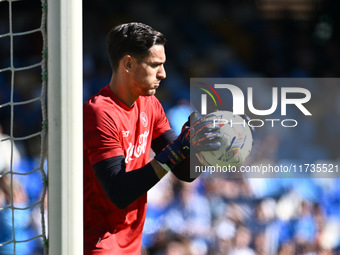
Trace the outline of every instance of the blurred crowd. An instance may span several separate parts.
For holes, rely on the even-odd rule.
[[[289,5],[281,1],[168,1],[83,1],[84,61],[84,101],[109,82],[111,71],[106,54],[105,35],[112,26],[122,22],[139,21],[146,23],[163,32],[168,40],[166,47],[167,59],[166,65],[167,77],[161,84],[157,96],[162,103],[176,133],[189,115],[190,77],[285,77],[289,78],[338,77],[340,73],[339,21],[337,17],[340,2],[327,0],[319,1],[289,1]],[[180,182],[169,174],[148,193],[148,210],[143,239],[144,255],[220,255],[224,254],[241,255],[245,254],[270,255],[276,254],[323,255],[340,254],[340,180],[335,178],[231,178],[227,175],[217,177],[203,175],[191,184]],[[313,163],[321,159],[336,164],[340,164],[340,85],[325,85],[312,88],[312,96],[316,96],[316,103],[312,105],[313,118],[304,118],[294,132],[270,132],[266,129],[258,129],[254,135],[254,145],[248,164],[263,162],[278,164],[284,162]],[[26,175],[5,175],[0,178],[0,208],[6,208],[0,211],[0,244],[13,239],[12,226],[15,222],[15,240],[25,240],[41,233],[41,219],[39,205],[25,210],[15,210],[14,215],[8,206],[12,204],[20,208],[25,208],[39,200],[43,182],[39,172]],[[17,172],[28,173],[39,166],[40,137],[17,141],[13,150],[7,140],[0,143],[0,173],[7,173],[11,168]],[[10,102],[12,85],[14,90],[13,97],[14,102],[24,101],[41,95],[41,68],[35,68],[29,71],[16,71],[14,82],[10,71],[0,71],[0,105]],[[0,37],[0,70],[11,66],[12,60],[14,67],[28,66],[41,60],[41,36],[39,32],[31,35],[13,37],[13,61],[10,57],[10,37]],[[37,102],[14,107],[14,126],[10,126],[11,110],[10,106],[0,107],[0,123],[4,137],[12,133],[16,137],[23,137],[41,130],[41,105]],[[20,32],[40,27],[40,1],[28,4],[23,1],[13,2],[13,32]],[[15,244],[18,254],[42,254],[42,243],[40,238],[29,242]],[[9,33],[8,2],[0,2],[0,35]],[[267,101],[268,87],[257,87],[262,101]],[[13,248],[10,244],[0,248],[0,254],[11,254]],[[8,164],[8,151],[13,151],[12,164]],[[8,195],[12,188],[13,196]]]
[[[286,180],[284,185],[280,179],[254,179],[200,178],[189,184],[180,182],[169,176],[154,188],[149,194],[147,218],[144,233],[145,254],[181,254],[185,255],[216,254],[287,254],[338,254],[339,236],[339,181],[334,179],[320,181],[305,179],[297,181],[300,185],[295,184],[290,180]],[[316,199],[312,200],[299,191],[299,185],[305,186],[308,192],[313,192]],[[260,195],[257,188],[267,186],[273,186],[270,193]]]

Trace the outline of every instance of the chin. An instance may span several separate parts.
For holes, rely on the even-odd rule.
[[[156,89],[152,89],[148,91],[146,96],[151,96],[156,94]]]

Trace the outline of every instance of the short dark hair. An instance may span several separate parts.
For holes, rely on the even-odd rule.
[[[151,27],[147,25],[142,23],[133,22],[119,25],[112,28],[107,35],[107,40],[108,54],[113,71],[117,71],[119,62],[124,55],[130,55],[138,59],[139,61],[146,57],[149,53],[149,49],[154,45],[160,44],[161,45],[165,45],[166,39],[162,33],[155,30]]]

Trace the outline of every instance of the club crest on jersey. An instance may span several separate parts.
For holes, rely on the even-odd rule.
[[[145,112],[141,112],[140,115],[140,120],[143,127],[147,127],[148,125],[148,118]]]

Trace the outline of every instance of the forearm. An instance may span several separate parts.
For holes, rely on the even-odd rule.
[[[97,178],[110,201],[115,204],[118,208],[123,209],[135,201],[144,194],[156,184],[167,172],[154,160],[142,167],[129,172],[125,172],[125,166],[124,157],[117,157],[109,159],[97,163],[93,167]]]

